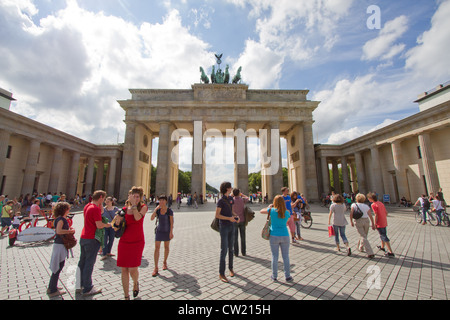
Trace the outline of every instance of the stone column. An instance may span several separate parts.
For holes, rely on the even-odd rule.
[[[30,141],[29,150],[23,180],[21,193],[24,195],[28,194],[32,194],[34,190],[33,189],[36,176],[37,164],[40,148],[40,142],[34,139]]]
[[[234,141],[235,151],[235,173],[236,171],[235,187],[239,188],[243,194],[248,195],[248,165],[247,142],[247,138],[246,134],[247,126],[246,122],[239,121],[236,125],[235,129],[236,129]]]
[[[391,147],[392,151],[393,161],[397,183],[398,191],[400,199],[395,199],[399,202],[404,195],[407,199],[411,199],[406,173],[402,151],[401,142],[402,141],[399,140],[392,142]]]
[[[85,190],[86,196],[89,196],[89,194],[92,194],[93,190],[93,178],[94,170],[95,158],[93,157],[89,157],[88,160],[87,168],[86,179]]]
[[[104,190],[104,174],[105,160],[101,158],[99,159],[98,160],[98,164],[95,182],[95,189],[98,190]]]
[[[351,184],[351,192],[354,193],[357,191],[357,177],[355,169],[355,161],[351,160],[353,161],[350,161],[350,168]]]
[[[77,183],[79,166],[80,158],[80,153],[76,152],[74,152],[72,156],[72,159],[71,164],[69,170],[68,184],[67,189],[67,193],[66,195],[68,200],[75,197],[76,195]]]
[[[0,183],[4,173],[5,175],[4,169],[6,162],[6,158],[8,150],[9,142],[10,138],[10,134],[9,132],[4,130],[0,130]]]
[[[432,191],[435,195],[440,187],[435,160],[432,148],[431,141],[429,133],[423,133],[418,136],[419,144],[421,150],[422,162],[425,178],[428,190],[427,190],[429,195]]]
[[[339,177],[339,173],[337,159],[332,159],[332,172],[333,176],[334,188],[335,193],[340,194],[341,194],[341,189]]]
[[[316,173],[315,152],[314,148],[313,133],[312,126],[313,122],[309,121],[304,123],[303,127],[304,131],[304,143],[305,165],[306,187],[305,194],[308,201],[319,201],[320,197],[318,191]]]
[[[349,179],[349,175],[347,159],[345,156],[342,156],[341,159],[342,175],[343,179],[344,189],[343,191],[348,194],[349,193],[351,192],[350,182]]]
[[[115,180],[116,175],[117,163],[117,158],[114,156],[110,158],[109,168],[108,181],[107,189],[108,195],[113,196],[114,196],[115,184],[116,178]]]
[[[328,166],[327,157],[323,156],[321,158],[321,168],[322,176],[323,192],[327,194],[327,196],[330,192],[330,187],[329,170]]]
[[[377,146],[372,146],[371,150],[372,166],[371,170],[372,174],[372,191],[378,193],[381,197],[384,193],[384,189],[383,180],[380,162],[379,157],[379,150]]]
[[[50,176],[49,186],[47,191],[51,192],[53,194],[60,191],[58,189],[59,185],[59,181],[61,173],[62,163],[63,149],[60,147],[55,146],[57,147],[54,147],[54,151],[52,167],[51,169]]]
[[[273,122],[266,125],[264,131],[260,132],[260,141],[261,163],[262,169],[261,173],[262,177],[262,195],[264,198],[267,193],[269,202],[272,201],[276,194],[280,194],[283,186],[283,182],[281,152],[279,128],[279,122]]]
[[[203,140],[204,134],[204,127],[202,121],[194,121],[193,143],[192,158],[192,167],[191,190],[191,194],[197,193],[198,198],[202,193],[204,197],[205,196],[203,193],[205,182],[204,184],[205,171],[203,155],[205,145]]]
[[[156,180],[155,189],[155,196],[158,196],[162,194],[166,194],[168,189],[169,179],[169,170],[170,168],[169,161],[171,161],[170,156],[170,131],[170,122],[160,122],[159,140],[158,151]]]
[[[355,159],[357,175],[358,187],[358,192],[361,193],[365,194],[367,192],[366,187],[366,182],[364,170],[364,166],[362,156],[362,152],[356,152],[355,155]]]
[[[122,167],[120,185],[120,197],[118,200],[126,201],[128,197],[128,192],[133,185],[135,178],[135,147],[136,123],[128,121],[125,121],[126,125],[126,129],[122,162]]]

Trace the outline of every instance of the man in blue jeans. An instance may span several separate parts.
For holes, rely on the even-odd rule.
[[[78,266],[81,278],[81,286],[83,290],[83,295],[87,296],[101,293],[102,290],[95,288],[92,284],[92,274],[97,255],[100,248],[100,242],[95,237],[95,233],[97,229],[108,228],[112,227],[110,223],[106,224],[102,222],[103,203],[107,194],[103,191],[99,190],[94,192],[91,203],[87,204],[84,209],[84,227],[82,231],[80,240],[81,252]]]

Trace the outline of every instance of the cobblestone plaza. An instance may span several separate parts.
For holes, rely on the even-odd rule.
[[[379,243],[379,234],[371,229],[368,238],[376,253],[374,259],[368,259],[365,254],[357,250],[358,234],[349,224],[346,231],[352,251],[351,256],[335,251],[334,238],[329,238],[327,228],[327,209],[316,205],[310,206],[314,221],[311,229],[301,229],[304,240],[290,246],[291,273],[295,281],[287,283],[282,276],[282,262],[280,257],[280,277],[276,283],[271,280],[271,255],[268,241],[262,239],[260,234],[266,217],[258,213],[262,205],[256,204],[251,206],[256,213],[255,218],[247,227],[247,256],[234,257],[234,270],[236,274],[228,284],[220,282],[218,269],[219,265],[220,236],[209,227],[215,212],[215,204],[210,202],[196,210],[183,205],[180,210],[175,210],[174,238],[171,243],[168,262],[169,270],[161,271],[159,276],[152,278],[154,243],[154,224],[148,214],[145,218],[144,227],[146,239],[139,279],[140,289],[138,300],[169,300],[182,304],[186,301],[205,301],[228,302],[261,300],[268,303],[275,300],[447,300],[449,296],[450,255],[447,244],[450,239],[450,229],[442,226],[421,225],[416,223],[412,209],[389,206],[388,231],[395,257],[389,258],[375,248]],[[17,243],[10,248],[6,236],[0,240],[1,271],[0,288],[0,300],[50,300],[46,293],[50,275],[49,266],[52,248],[52,241],[37,243]],[[123,300],[120,268],[116,266],[116,256],[103,260],[97,259],[93,274],[93,284],[104,291],[100,294],[87,298],[75,292],[75,277],[79,254],[79,244],[73,250],[74,257],[67,260],[58,284],[67,293],[55,299],[74,300]],[[83,217],[79,208],[73,224],[78,240],[83,226]],[[117,238],[111,251],[117,255]]]

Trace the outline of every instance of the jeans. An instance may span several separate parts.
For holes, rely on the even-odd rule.
[[[220,254],[219,275],[225,275],[225,259],[228,252],[229,258],[229,270],[233,270],[233,264],[234,234],[235,228],[233,224],[220,224],[221,248]]]
[[[95,239],[86,239],[80,238],[80,244],[81,248],[80,259],[78,265],[80,271],[81,281],[81,286],[83,289],[83,294],[88,292],[93,288],[92,281],[92,276],[94,265],[96,261],[97,255],[100,248],[100,242]]]
[[[295,223],[297,235],[300,239],[301,235],[301,220],[297,221],[295,221]]]
[[[241,251],[242,255],[246,255],[246,229],[245,222],[238,222],[240,223],[235,223],[233,224],[235,229],[234,232],[234,254],[237,256],[239,252],[239,248],[238,237],[240,234],[241,242]]]
[[[345,226],[341,226],[333,225],[333,226],[335,233],[335,241],[338,246],[339,242],[339,233],[345,245],[348,241],[345,234]]]
[[[279,250],[281,247],[281,251],[284,267],[284,272],[286,278],[290,277],[290,263],[289,256],[290,236],[270,236],[270,244],[272,255],[272,264],[271,262],[272,270],[272,275],[273,279],[277,279],[278,273],[278,264]]]
[[[57,285],[59,278],[59,276],[65,264],[65,260],[64,260],[60,262],[60,266],[58,271],[56,273],[52,273],[49,284],[49,292],[50,294],[55,293],[58,289],[57,290]]]
[[[111,252],[111,248],[112,248],[115,236],[115,232],[113,228],[104,228],[105,233],[104,234],[104,243],[102,255],[110,254]]]

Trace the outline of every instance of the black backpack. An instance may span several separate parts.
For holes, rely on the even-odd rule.
[[[428,199],[429,198],[423,198],[423,208],[427,210],[430,209],[430,203]]]

